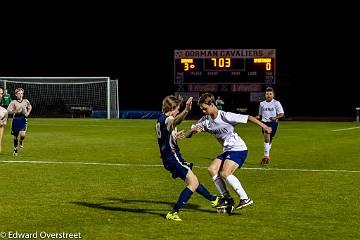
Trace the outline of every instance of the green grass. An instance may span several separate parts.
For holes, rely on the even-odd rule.
[[[58,232],[81,233],[82,239],[274,239],[360,239],[360,193],[358,189],[360,184],[360,129],[356,123],[312,122],[281,122],[271,152],[272,161],[269,166],[263,167],[259,164],[263,149],[263,141],[260,129],[252,124],[238,125],[237,131],[249,147],[249,154],[244,167],[235,173],[254,202],[254,206],[236,212],[231,216],[216,213],[207,201],[195,193],[181,213],[182,222],[170,222],[164,219],[165,214],[169,211],[184,187],[184,183],[178,179],[173,180],[168,172],[162,167],[154,127],[154,120],[48,119],[30,119],[25,145],[15,160],[12,155],[12,139],[10,135],[10,121],[6,127],[3,142],[3,151],[0,155],[0,232],[18,231],[23,233],[42,232],[54,233]],[[221,152],[221,147],[213,137],[207,134],[201,134],[179,142],[184,159],[199,166],[193,169],[201,182],[214,194],[215,188],[206,169],[212,159]],[[178,129],[190,128],[192,121],[185,121]],[[356,127],[347,131],[331,131],[338,129]],[[314,171],[310,170],[348,170],[344,171]],[[44,161],[36,164],[27,161]],[[86,165],[80,163],[102,163]]]

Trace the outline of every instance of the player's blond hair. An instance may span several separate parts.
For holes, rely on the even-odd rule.
[[[24,94],[24,89],[22,88],[16,88],[15,90],[15,94],[16,94],[20,91],[22,91]]]
[[[162,104],[162,112],[165,113],[170,112],[168,111],[173,111],[176,107],[180,105],[182,101],[174,96],[173,95],[169,95],[164,98]]]

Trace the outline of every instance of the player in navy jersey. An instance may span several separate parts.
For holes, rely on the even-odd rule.
[[[166,216],[167,220],[181,221],[181,219],[178,215],[179,210],[186,204],[195,191],[210,201],[213,207],[217,207],[220,197],[210,194],[208,190],[200,183],[192,170],[192,164],[184,160],[181,155],[177,140],[191,135],[199,131],[198,126],[197,126],[186,132],[183,130],[178,132],[176,126],[178,125],[183,121],[191,109],[192,103],[192,96],[187,100],[185,108],[180,114],[179,109],[182,101],[174,96],[171,95],[164,98],[162,105],[162,113],[159,117],[156,124],[156,130],[161,157],[165,169],[171,173],[173,178],[177,178],[178,177],[185,181],[186,185],[187,185],[180,195],[174,207]]]
[[[271,134],[265,133],[267,132],[262,131],[264,136],[264,155],[261,161],[261,164],[268,164],[270,160],[270,150],[272,145],[272,141],[275,136],[278,126],[278,119],[284,118],[284,111],[282,106],[280,102],[274,99],[274,91],[272,87],[267,87],[265,94],[265,101],[260,102],[259,109],[259,115],[255,117],[263,122],[263,123],[272,128]]]
[[[239,203],[236,207],[237,210],[253,204],[253,200],[249,198],[239,180],[234,174],[237,169],[242,167],[248,153],[246,144],[235,131],[234,126],[240,123],[252,122],[263,128],[266,132],[270,133],[271,129],[263,123],[251,116],[222,111],[217,109],[214,96],[209,93],[205,93],[200,96],[198,103],[201,109],[205,115],[193,126],[200,126],[200,131],[205,131],[213,135],[223,147],[223,152],[213,160],[208,169],[214,183],[217,189],[223,197],[220,202],[220,208],[224,208],[228,212],[232,212],[234,203],[234,201],[226,187],[226,182],[229,183],[234,190],[238,195],[240,199]]]
[[[20,134],[20,148],[22,148],[26,133],[27,127],[27,118],[29,115],[32,109],[32,107],[30,103],[27,99],[23,99],[24,91],[25,90],[21,88],[17,88],[15,91],[15,95],[17,99],[12,101],[11,102],[8,107],[7,110],[9,114],[13,114],[13,117],[11,133],[14,137],[14,153],[13,151],[14,156],[17,156],[18,152],[18,137]]]

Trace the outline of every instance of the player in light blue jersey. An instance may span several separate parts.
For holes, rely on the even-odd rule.
[[[266,132],[271,133],[271,129],[263,123],[251,116],[222,111],[217,109],[214,96],[209,93],[205,93],[200,96],[198,103],[201,109],[205,115],[193,126],[201,126],[200,130],[207,132],[213,135],[223,147],[223,152],[214,159],[208,168],[208,170],[217,189],[223,197],[219,206],[225,208],[227,212],[232,212],[234,203],[234,201],[226,187],[226,182],[229,183],[234,190],[238,195],[240,199],[239,203],[236,207],[237,210],[253,204],[253,200],[249,198],[239,180],[234,174],[237,169],[242,167],[248,153],[246,144],[236,132],[234,128],[236,124],[243,123],[252,122],[263,128]]]
[[[267,86],[265,94],[265,101],[260,102],[259,109],[259,115],[255,117],[263,122],[263,123],[272,128],[271,135],[263,131],[262,132],[264,136],[264,155],[261,161],[261,164],[268,164],[270,160],[270,150],[272,145],[272,141],[275,136],[278,126],[278,120],[284,117],[284,111],[282,106],[280,102],[274,99],[274,89]]]
[[[184,160],[181,155],[177,140],[191,135],[199,131],[198,127],[195,127],[188,131],[177,131],[176,126],[180,124],[185,118],[191,109],[192,103],[192,96],[187,100],[185,108],[180,114],[179,109],[182,101],[174,96],[171,95],[164,98],[162,105],[162,113],[159,117],[156,124],[156,130],[161,157],[165,169],[171,173],[173,178],[180,178],[185,181],[186,185],[187,185],[181,193],[174,207],[166,216],[167,220],[181,221],[181,219],[178,215],[179,211],[188,201],[195,191],[210,201],[212,206],[215,207],[218,205],[220,197],[210,194],[208,190],[200,183],[192,170],[192,164]]]

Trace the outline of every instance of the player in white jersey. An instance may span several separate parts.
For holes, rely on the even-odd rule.
[[[234,126],[240,123],[252,122],[263,128],[266,132],[271,133],[271,129],[263,123],[258,120],[254,117],[247,115],[237,114],[230,112],[225,112],[216,108],[214,96],[209,93],[205,93],[200,96],[198,103],[204,114],[206,114],[195,124],[202,126],[201,130],[208,132],[214,136],[223,147],[223,152],[213,160],[208,169],[214,183],[217,189],[224,198],[221,200],[221,207],[225,208],[228,212],[232,212],[233,208],[234,202],[227,189],[225,180],[231,185],[235,192],[239,195],[240,201],[236,208],[239,209],[253,204],[253,200],[249,198],[239,180],[234,174],[235,171],[242,166],[247,156],[247,147],[245,143],[235,131]]]
[[[13,117],[11,133],[14,137],[14,156],[17,156],[18,152],[18,137],[20,133],[20,148],[24,147],[23,146],[23,142],[26,134],[27,124],[27,118],[29,115],[32,109],[32,107],[30,103],[27,99],[23,99],[24,91],[25,90],[21,88],[17,88],[15,91],[15,95],[17,99],[12,101],[11,102],[8,107],[7,110],[9,114],[13,114]]]
[[[2,149],[2,142],[5,126],[7,124],[8,114],[7,110],[4,107],[0,106],[0,153]],[[4,88],[2,87],[0,87],[0,100],[1,100],[4,93]]]
[[[265,101],[260,102],[259,109],[259,115],[255,117],[263,122],[263,123],[272,128],[271,134],[265,133],[267,132],[262,131],[264,136],[264,155],[261,161],[261,164],[268,164],[270,160],[270,151],[273,139],[276,133],[278,125],[278,119],[283,118],[284,116],[284,111],[282,106],[280,102],[274,99],[274,91],[272,87],[267,87],[265,94]]]

